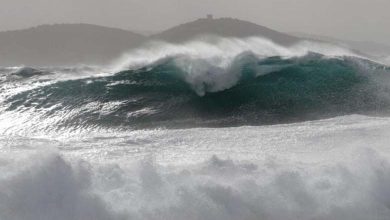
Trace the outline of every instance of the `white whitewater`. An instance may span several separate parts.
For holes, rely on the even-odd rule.
[[[32,220],[51,219],[67,220],[72,219],[200,219],[290,219],[362,219],[387,219],[390,214],[390,170],[388,141],[390,125],[390,119],[353,115],[325,120],[284,125],[211,129],[205,128],[170,130],[141,130],[130,132],[113,132],[72,133],[42,137],[28,137],[2,136],[0,146],[0,219],[28,219]]]

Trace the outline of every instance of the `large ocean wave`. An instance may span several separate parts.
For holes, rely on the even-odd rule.
[[[223,55],[220,48],[210,54],[204,53],[206,49],[198,45],[186,49],[190,51],[184,52],[179,49],[164,49],[164,53],[142,61],[129,59],[127,67],[122,64],[116,66],[125,69],[116,73],[110,73],[112,69],[98,72],[95,68],[84,67],[69,69],[44,68],[40,69],[24,68],[4,73],[1,82],[2,95],[0,121],[4,130],[10,130],[10,126],[19,128],[56,129],[72,127],[123,128],[216,126],[255,125],[318,119],[348,114],[387,114],[390,103],[390,88],[389,67],[360,57],[328,52],[332,50],[321,49],[325,54],[310,52],[307,48],[299,53],[295,50],[278,47],[271,44],[265,52],[252,49],[240,41],[223,46],[227,48],[227,55]]]

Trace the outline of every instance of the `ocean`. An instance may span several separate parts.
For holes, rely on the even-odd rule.
[[[106,66],[77,65],[70,67],[0,67],[0,219],[9,220],[88,220],[133,219],[266,220],[390,219],[390,151],[388,145],[390,138],[390,67],[386,64],[332,45],[309,42],[304,42],[288,47],[280,46],[268,40],[254,37],[242,39],[221,38],[211,41],[193,41],[178,45],[159,42],[154,42],[132,51]]]

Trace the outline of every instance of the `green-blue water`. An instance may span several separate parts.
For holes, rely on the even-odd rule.
[[[57,126],[88,125],[110,127],[160,127],[224,126],[269,124],[324,118],[348,114],[385,114],[390,104],[389,68],[369,61],[350,57],[328,58],[318,54],[310,54],[304,57],[285,59],[279,57],[257,58],[250,54],[244,54],[234,59],[235,73],[225,72],[209,80],[193,83],[185,78],[189,74],[176,65],[176,58],[169,58],[138,69],[125,71],[102,77],[91,77],[74,80],[64,80],[13,95],[5,100],[8,106],[6,111],[23,111],[27,108],[39,111],[42,117],[50,117],[60,111],[67,112],[78,110],[78,114],[61,121]],[[237,74],[237,80],[234,85],[220,91],[212,90],[226,74]],[[118,103],[106,111],[102,110],[112,103]],[[86,108],[90,103],[94,103],[92,107]],[[200,87],[204,94],[197,92]],[[207,77],[209,73],[205,73],[203,77]],[[23,76],[28,79],[29,75]]]

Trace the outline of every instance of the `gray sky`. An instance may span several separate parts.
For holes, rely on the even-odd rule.
[[[325,35],[347,39],[375,41],[390,44],[390,0],[0,0],[0,30],[20,29],[40,24],[63,23],[90,23],[135,30],[160,30],[204,16],[208,13],[212,13],[217,17],[234,17],[254,22],[278,30],[286,32],[305,32],[311,34]]]

